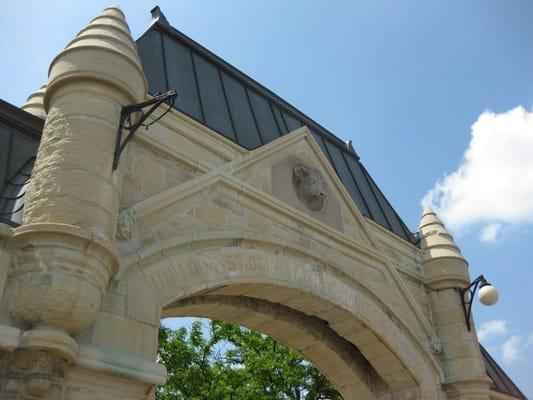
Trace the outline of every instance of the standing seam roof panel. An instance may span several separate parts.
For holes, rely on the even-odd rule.
[[[228,138],[234,141],[238,142],[237,138],[234,131],[223,85],[220,76],[220,71],[215,65],[201,56],[193,53],[193,60],[196,70],[201,100],[203,107],[203,111],[206,125],[221,133]]]
[[[242,84],[222,71],[221,74],[223,85],[226,92],[226,96],[228,103],[229,109],[237,136],[244,147],[251,149],[259,147],[263,144],[256,125],[254,115],[253,115],[245,88]]]
[[[278,127],[269,101],[264,98],[251,89],[247,89],[247,93],[249,98],[253,113],[255,117],[261,136],[266,144],[267,143],[280,137],[280,132]]]
[[[325,140],[326,147],[331,157],[333,165],[341,180],[355,202],[362,214],[368,217],[372,217],[369,211],[365,201],[359,190],[356,183],[353,179],[347,165],[344,160],[341,150],[336,146]]]
[[[310,129],[311,134],[321,149],[327,160],[333,165],[332,162],[331,158],[328,151],[327,151],[324,139],[321,135],[314,130]]]
[[[176,108],[245,148],[251,150],[258,147],[302,126],[307,126],[350,194],[362,214],[411,243],[418,244],[417,238],[408,229],[361,164],[358,156],[352,148],[334,135],[270,91],[159,18],[151,26],[137,41],[139,48],[139,53],[148,78],[151,94],[168,87],[178,90],[178,99],[175,104]],[[192,55],[192,69],[187,62],[184,49],[188,49]],[[198,95],[198,103],[195,97],[195,90]]]
[[[352,175],[357,183],[359,188],[363,194],[363,198],[370,199],[374,201],[367,201],[368,207],[373,219],[378,223],[388,229],[393,229],[386,217],[382,209],[377,202],[370,186],[363,172],[359,161],[349,155],[345,154],[345,159],[352,174]]]
[[[178,92],[179,94],[175,101],[175,105],[189,115],[198,120],[203,120],[202,112],[196,80],[192,56],[192,52],[186,47],[168,37],[168,35],[162,35],[167,75],[168,86]]]
[[[149,91],[152,95],[158,92],[164,92],[168,90],[166,86],[166,80],[163,55],[162,42],[162,35],[160,31],[156,30],[149,30],[142,38],[142,40],[137,41],[137,45],[139,54],[142,54],[142,64],[148,81]]]
[[[361,165],[362,170],[366,178],[366,180],[370,186],[379,206],[380,206],[384,213],[390,225],[393,232],[400,236],[405,236],[410,234],[410,232],[403,222],[399,217],[388,201],[383,194],[374,181],[363,166]]]
[[[44,123],[42,119],[28,113],[0,99],[0,222],[15,226],[20,225],[26,185],[30,178],[35,156],[38,149]],[[20,209],[18,212],[13,212]]]

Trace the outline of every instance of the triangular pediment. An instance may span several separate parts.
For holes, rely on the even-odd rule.
[[[344,274],[360,281],[363,286],[377,293],[384,302],[391,304],[391,309],[401,314],[405,323],[413,329],[414,336],[423,341],[431,335],[431,330],[395,268],[388,262],[378,239],[348,193],[307,128],[303,127],[253,151],[248,152],[217,168],[131,206],[140,220],[139,242],[131,248],[144,248],[143,252],[160,251],[161,243],[192,240],[199,235],[217,233],[217,243],[229,234],[232,242],[241,232],[263,235],[299,247],[321,252]],[[313,209],[303,202],[298,192],[294,170],[302,167],[308,169],[314,178],[322,178],[327,194],[324,208]],[[357,261],[347,261],[343,259],[345,254]]]
[[[349,239],[368,246],[373,246],[373,241],[363,216],[359,210],[329,162],[309,131],[306,127],[302,127],[247,154],[243,159],[236,160],[224,167],[227,172],[259,190],[263,191],[289,206],[334,229]]]
[[[366,217],[410,243],[417,244],[417,239],[406,226],[364,166],[352,145],[348,144],[274,93],[206,49],[167,23],[156,19],[148,31],[137,40],[139,54],[145,68],[151,93],[164,92],[173,88],[179,93],[189,93],[185,96],[178,96],[174,104],[175,108],[199,123],[211,129],[227,142],[233,142],[243,150],[254,151],[303,126],[308,127],[314,138],[325,153],[362,214]],[[198,160],[201,164],[206,160]]]

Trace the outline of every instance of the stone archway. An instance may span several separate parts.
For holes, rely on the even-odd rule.
[[[437,398],[438,388],[430,364],[412,342],[400,325],[384,312],[379,299],[322,260],[311,256],[276,240],[243,233],[213,232],[203,237],[199,236],[193,241],[172,240],[153,251],[140,251],[141,256],[124,273],[126,309],[131,310],[131,318],[148,319],[147,312],[160,309],[162,314],[155,317],[184,316],[197,316],[228,320],[262,332],[294,348],[318,367],[347,399],[376,398],[377,393],[403,393],[414,398]]]
[[[277,341],[285,344],[297,351],[320,370],[340,392],[345,399],[375,399],[374,395],[376,386],[385,386],[373,369],[360,353],[357,348],[330,329],[325,321],[297,312],[290,308],[263,300],[242,296],[215,295],[216,290],[207,295],[188,298],[176,302],[163,310],[163,317],[199,317],[229,321],[268,335]],[[255,285],[243,285],[238,290],[246,290],[246,286],[251,290]],[[230,285],[223,288],[229,290]]]
[[[43,101],[47,119],[25,201],[24,225],[0,235],[0,393],[10,399],[115,400],[152,400],[156,386],[165,383],[165,368],[156,363],[157,335],[161,315],[202,315],[231,320],[261,330],[298,349],[327,375],[347,398],[422,399],[467,398],[488,399],[490,382],[486,376],[475,331],[466,331],[461,300],[450,288],[468,285],[467,262],[432,210],[424,212],[419,249],[364,217],[323,150],[305,126],[250,151],[173,109],[147,132],[137,134],[116,166],[117,125],[125,105],[143,104],[149,87],[123,12],[111,6],[89,24],[53,61]],[[293,337],[305,337],[310,344],[303,348]]]

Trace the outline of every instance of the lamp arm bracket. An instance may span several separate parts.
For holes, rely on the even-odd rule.
[[[482,274],[472,281],[470,285],[464,288],[455,288],[458,292],[460,297],[463,310],[468,331],[471,331],[471,314],[472,306],[475,296],[476,291],[480,285],[485,285],[487,282]],[[465,299],[465,294],[468,293],[468,300]]]
[[[177,94],[175,90],[171,90],[165,93],[157,93],[152,99],[136,104],[123,106],[121,110],[120,117],[115,146],[113,164],[113,170],[117,169],[121,153],[122,153],[126,146],[131,140],[139,127],[143,126],[147,128],[160,119],[173,107]],[[144,123],[147,119],[159,106],[166,102],[168,105],[168,109],[160,116],[155,120],[147,124]],[[136,123],[132,123],[132,117],[134,113],[141,113]],[[124,130],[128,131],[128,135],[122,140],[123,131]],[[146,111],[146,107],[150,107]]]

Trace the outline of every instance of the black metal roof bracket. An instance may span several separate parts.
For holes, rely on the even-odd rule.
[[[175,90],[171,90],[165,93],[158,93],[151,99],[137,104],[122,106],[115,147],[113,165],[113,170],[117,169],[121,153],[132,138],[139,127],[143,126],[147,129],[151,125],[163,117],[173,107],[177,94]],[[168,105],[168,109],[155,120],[148,124],[143,124],[146,120],[159,106],[166,102]],[[133,123],[132,120],[133,113],[140,113],[140,116],[137,122]],[[127,130],[129,133],[122,141],[122,134],[123,130]],[[144,111],[146,107],[150,107],[148,110]]]

